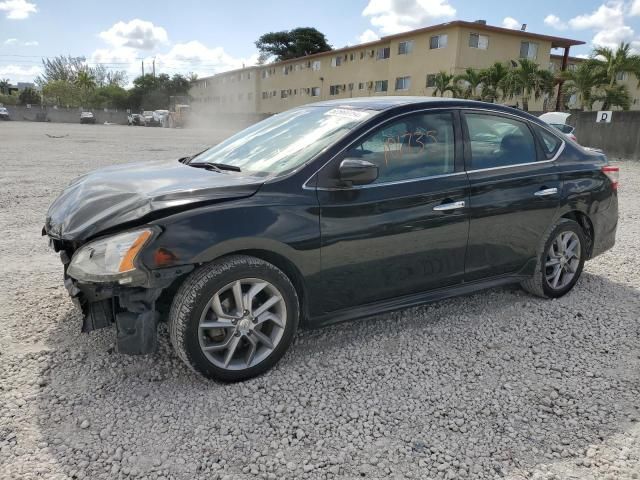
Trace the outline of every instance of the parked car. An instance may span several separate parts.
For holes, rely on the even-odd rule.
[[[140,126],[144,125],[144,121],[143,117],[139,114],[129,114],[127,118],[128,120],[128,125],[131,126]]]
[[[97,122],[93,113],[88,111],[82,111],[80,115],[80,123],[83,124],[94,124]]]
[[[155,350],[157,322],[167,319],[171,342],[181,359],[205,376],[231,382],[256,376],[274,365],[289,347],[298,326],[321,326],[517,282],[529,292],[547,298],[562,297],[574,287],[586,262],[614,246],[618,215],[618,167],[610,164],[604,154],[582,148],[531,115],[506,107],[474,101],[417,97],[382,97],[327,101],[299,107],[271,117],[198,154],[176,160],[113,166],[82,176],[70,184],[50,206],[43,230],[64,263],[65,286],[84,314],[84,332],[116,324],[118,350],[123,353],[148,353]]]
[[[10,120],[10,116],[8,111],[6,107],[0,107],[0,120]]]
[[[558,130],[564,134],[573,141],[577,143],[577,139],[575,135],[575,127],[572,126],[566,123],[571,114],[564,112],[548,112],[540,115],[539,119],[547,123]]]
[[[143,111],[142,116],[144,120],[144,125],[147,126],[157,126],[155,123],[154,118],[153,111]]]
[[[153,119],[154,125],[164,127],[167,122],[169,111],[167,110],[155,110],[153,113]]]

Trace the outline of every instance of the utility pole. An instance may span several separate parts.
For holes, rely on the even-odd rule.
[[[144,61],[143,59],[141,63],[142,67],[142,77],[144,77]]]
[[[154,80],[156,75],[155,72],[155,58],[154,56],[152,64],[153,74],[153,75]]]

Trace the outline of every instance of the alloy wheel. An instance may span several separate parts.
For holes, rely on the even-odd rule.
[[[550,246],[545,261],[545,278],[549,287],[555,290],[559,290],[565,288],[574,278],[579,267],[581,258],[581,246],[579,237],[574,231],[565,231],[558,234]]]
[[[230,283],[215,293],[205,307],[200,318],[198,329],[199,341],[202,351],[209,361],[217,367],[229,370],[238,370],[247,369],[260,363],[272,353],[282,339],[287,321],[287,314],[285,302],[281,293],[274,285],[264,280],[255,278],[243,278]]]

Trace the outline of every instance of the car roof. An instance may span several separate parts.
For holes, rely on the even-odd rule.
[[[383,96],[379,97],[363,97],[322,101],[305,105],[310,106],[361,109],[379,111],[384,111],[400,107],[411,105],[432,108],[446,107],[451,108],[477,108],[494,110],[498,112],[502,112],[520,115],[529,119],[536,118],[526,112],[512,107],[486,102],[472,100],[441,97],[415,96]]]

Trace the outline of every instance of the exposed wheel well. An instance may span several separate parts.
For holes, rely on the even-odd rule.
[[[254,249],[230,252],[216,259],[223,258],[229,255],[246,255],[255,257],[270,263],[278,268],[289,278],[295,289],[300,302],[301,324],[307,317],[307,296],[302,274],[295,265],[284,256],[266,250]],[[187,273],[175,280],[168,288],[163,291],[159,300],[158,308],[161,313],[161,317],[165,318],[175,294],[188,275]]]
[[[588,216],[584,213],[579,211],[572,211],[564,214],[561,218],[566,218],[574,221],[582,227],[584,233],[587,240],[587,258],[591,257],[593,251],[594,239],[594,230],[593,225],[591,221]]]

